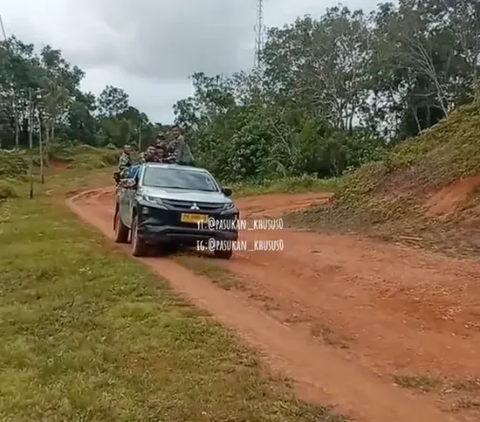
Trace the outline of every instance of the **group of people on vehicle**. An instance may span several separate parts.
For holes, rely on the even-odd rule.
[[[170,132],[157,134],[156,143],[147,147],[146,151],[141,154],[141,163],[152,162],[193,166],[193,158],[190,150],[184,139],[178,126],[174,126]],[[131,146],[125,145],[123,152],[119,160],[118,169],[118,176],[122,179],[128,177],[129,171],[134,164],[131,155]]]

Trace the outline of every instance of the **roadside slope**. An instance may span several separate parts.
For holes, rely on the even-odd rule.
[[[329,207],[315,207],[306,212],[294,214],[290,220],[293,225],[322,229],[365,231],[379,236],[416,243],[420,246],[427,246],[466,253],[477,253],[480,249],[480,108],[469,106],[453,112],[450,117],[424,132],[419,136],[401,143],[383,161],[366,165],[345,179],[339,190],[334,196]]]

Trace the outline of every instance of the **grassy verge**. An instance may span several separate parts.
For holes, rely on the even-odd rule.
[[[261,371],[249,352],[236,345],[225,329],[212,323],[169,291],[166,284],[153,277],[142,266],[115,252],[109,252],[100,236],[80,224],[69,212],[53,204],[48,195],[84,187],[91,182],[102,184],[107,175],[90,178],[77,172],[49,178],[48,184],[38,189],[38,197],[32,201],[24,197],[0,202],[0,334],[0,420],[11,421],[54,420],[87,421],[287,421],[340,421],[323,408],[316,408],[297,402],[283,383],[271,383]]]
[[[235,197],[249,196],[267,194],[281,194],[296,193],[319,192],[335,192],[338,184],[338,179],[320,179],[307,176],[301,177],[293,177],[276,180],[267,180],[260,182],[251,182],[234,184],[232,187]]]
[[[176,261],[194,273],[198,275],[207,277],[221,288],[227,290],[238,289],[242,289],[242,283],[240,279],[230,272],[220,266],[215,264],[214,260],[208,257],[198,256],[191,252],[187,254],[180,254],[176,256]]]
[[[480,250],[480,243],[477,229],[480,223],[480,189],[479,185],[480,153],[478,146],[478,129],[480,125],[480,107],[469,105],[456,110],[448,117],[414,138],[404,141],[390,151],[382,161],[368,164],[342,179],[331,201],[331,206],[313,208],[305,212],[296,213],[285,220],[293,226],[311,228],[324,231],[357,232],[378,237],[383,240],[404,243],[420,248],[426,248],[457,256],[477,257]],[[462,186],[456,184],[460,182],[467,182]]]

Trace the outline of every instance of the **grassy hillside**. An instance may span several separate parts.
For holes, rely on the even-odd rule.
[[[92,147],[88,145],[78,145],[74,146],[66,145],[53,145],[49,152],[49,159],[44,161],[46,166],[55,167],[61,166],[71,168],[79,168],[87,170],[93,170],[110,166],[117,164],[120,152],[114,149]],[[33,158],[28,150],[0,150],[0,179],[26,179],[28,174],[30,161],[32,157],[35,169],[35,173],[38,173],[38,169],[40,165],[40,158],[38,150],[33,150]]]
[[[120,152],[114,149],[92,147],[88,145],[54,145],[50,148],[48,161],[43,162],[45,166],[44,174],[47,178],[54,177],[58,178],[58,169],[67,169],[79,172],[83,172],[83,176],[93,170],[98,173],[103,169],[110,169],[117,164]],[[29,151],[23,150],[0,150],[0,200],[19,196],[18,191],[25,187],[23,182],[28,181],[30,172],[30,164],[33,160],[33,174],[37,184],[40,180],[40,157],[38,151],[34,150],[31,156]]]
[[[418,136],[399,145],[382,161],[366,165],[344,179],[328,208],[313,208],[306,212],[292,215],[290,219],[293,224],[321,229],[334,229],[344,231],[365,231],[385,238],[415,242],[420,245],[466,252],[478,251],[480,247],[479,233],[480,221],[480,107],[468,106],[455,112],[448,118]]]

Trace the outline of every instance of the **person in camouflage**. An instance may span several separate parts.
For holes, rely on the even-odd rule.
[[[152,145],[150,145],[145,152],[143,158],[142,162],[144,163],[149,162],[156,162],[158,161],[156,147]]]
[[[164,160],[167,154],[167,142],[166,135],[162,132],[163,133],[159,133],[156,139],[156,144],[155,148],[156,154],[156,161],[159,162],[164,162]]]
[[[121,179],[125,178],[129,175],[128,174],[129,169],[132,165],[133,164],[131,156],[131,148],[129,145],[125,145],[122,153],[119,159],[118,168],[118,172]]]
[[[181,133],[180,127],[176,125],[172,129],[171,134],[171,138],[167,145],[167,160],[182,165],[193,165],[193,158],[190,150],[188,146],[185,141],[184,137]]]

